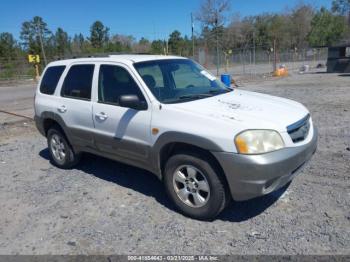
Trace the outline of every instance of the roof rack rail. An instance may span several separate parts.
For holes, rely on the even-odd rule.
[[[57,57],[56,60],[77,59],[80,58],[95,58],[108,57],[116,55],[151,55],[151,53],[147,52],[136,52],[132,53],[128,52],[109,52],[107,53],[100,53],[82,54],[72,54],[70,55]]]

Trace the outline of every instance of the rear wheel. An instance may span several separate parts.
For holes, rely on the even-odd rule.
[[[48,130],[47,135],[47,141],[51,159],[54,165],[61,168],[65,169],[74,167],[78,163],[80,159],[80,154],[75,153],[64,135],[58,127],[53,127]]]
[[[168,194],[175,204],[178,209],[185,215],[198,219],[214,219],[224,208],[229,200],[229,195],[223,178],[221,173],[209,159],[194,152],[186,152],[171,156],[165,165],[164,180],[165,186]]]

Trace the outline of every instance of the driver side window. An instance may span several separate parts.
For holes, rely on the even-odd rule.
[[[99,70],[98,91],[98,102],[101,103],[111,104],[118,105],[119,97],[123,95],[137,95],[141,101],[145,101],[145,99],[137,84],[133,78],[126,69],[119,66],[111,65],[101,65]]]

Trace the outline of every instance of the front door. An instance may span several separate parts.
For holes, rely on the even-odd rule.
[[[142,100],[147,102],[142,92],[127,68],[121,65],[109,64],[100,64],[97,84],[97,99],[93,103],[93,117],[95,129],[94,135],[97,148],[103,152],[116,155],[120,158],[140,160],[145,160],[149,157],[151,111],[150,105],[146,110],[140,111],[128,108],[120,107],[117,101],[121,95],[137,95]]]

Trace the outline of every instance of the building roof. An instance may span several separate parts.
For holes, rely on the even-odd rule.
[[[350,47],[350,42],[340,42],[340,43],[332,45],[316,46],[313,47],[315,48],[337,48]]]
[[[343,43],[335,45],[329,46],[331,48],[337,48],[350,47],[350,42],[348,43]]]

